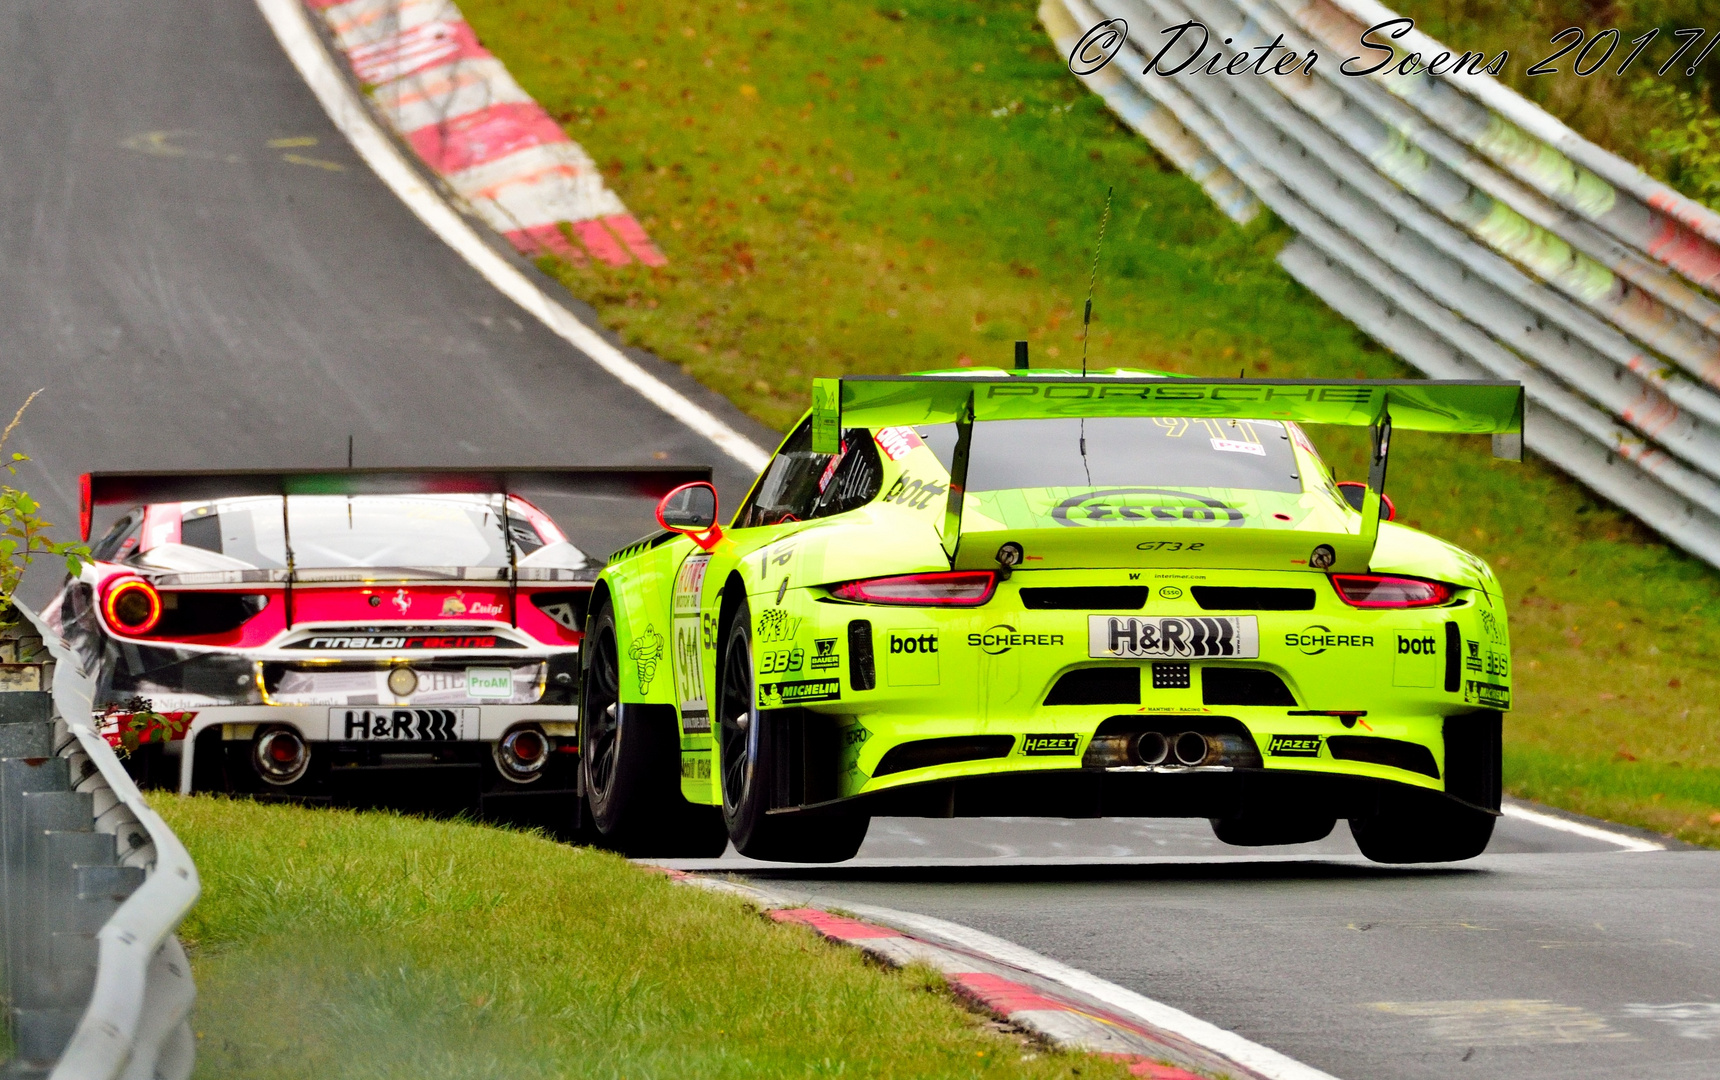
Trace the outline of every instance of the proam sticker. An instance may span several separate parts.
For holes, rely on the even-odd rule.
[[[1022,754],[1029,756],[1069,756],[1075,754],[1080,742],[1080,736],[1073,734],[1028,734],[1023,737]]]
[[[1274,735],[1268,745],[1268,755],[1278,757],[1318,757],[1320,752],[1322,736],[1316,735]]]

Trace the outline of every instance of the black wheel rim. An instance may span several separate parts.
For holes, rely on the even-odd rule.
[[[608,792],[614,771],[618,739],[618,680],[617,657],[613,632],[606,628],[593,647],[587,676],[584,715],[586,722],[585,745],[581,748],[585,757],[587,781],[594,794],[601,795]]]
[[[732,818],[749,795],[757,752],[759,719],[755,699],[749,635],[742,625],[732,634],[725,654],[720,707],[723,802],[726,811]]]

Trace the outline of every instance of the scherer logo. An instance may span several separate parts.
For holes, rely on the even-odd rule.
[[[1064,636],[1060,634],[1030,633],[1017,632],[1014,627],[1004,624],[999,624],[980,632],[967,634],[968,646],[980,648],[987,655],[1000,655],[1020,646],[1047,646],[1064,644]]]
[[[1113,488],[1094,491],[1066,499],[1051,510],[1051,517],[1064,526],[1080,526],[1149,523],[1220,527],[1241,527],[1245,516],[1240,509],[1215,498],[1177,490],[1150,488]]]
[[[938,652],[938,635],[931,632],[905,636],[892,632],[890,636],[890,653],[900,655],[904,654],[917,655],[934,654]]]
[[[1299,649],[1306,655],[1318,655],[1332,648],[1372,647],[1375,639],[1370,635],[1335,633],[1324,625],[1312,625],[1299,632],[1286,632],[1285,645]]]

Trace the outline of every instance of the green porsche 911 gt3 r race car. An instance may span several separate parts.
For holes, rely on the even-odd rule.
[[[598,831],[631,854],[717,855],[729,839],[747,857],[814,862],[852,858],[875,815],[1181,816],[1209,818],[1222,841],[1246,846],[1322,839],[1344,817],[1366,856],[1388,862],[1461,860],[1484,850],[1500,807],[1500,724],[1511,695],[1509,640],[1500,583],[1481,558],[1394,521],[1382,491],[1392,428],[1493,435],[1496,455],[1520,458],[1523,392],[1514,382],[1199,380],[1148,372],[968,371],[815,381],[813,410],[791,431],[726,527],[709,484],[685,485],[658,505],[659,532],[612,555],[587,609],[580,746],[582,783]],[[1337,485],[1298,422],[1370,426],[1374,435],[1368,484]]]

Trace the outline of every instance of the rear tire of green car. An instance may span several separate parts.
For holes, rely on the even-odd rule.
[[[719,763],[723,801],[722,810],[728,836],[742,855],[759,860],[807,863],[833,863],[853,858],[864,839],[870,824],[869,816],[835,813],[769,815],[769,777],[774,776],[776,747],[772,735],[773,724],[763,722],[758,703],[748,604],[740,598],[729,613],[718,670]]]
[[[1466,861],[1482,854],[1491,839],[1496,816],[1432,793],[1396,792],[1384,796],[1373,813],[1349,819],[1351,833],[1361,853],[1374,862],[1393,864]]]
[[[728,845],[720,808],[689,804],[680,791],[680,736],[673,706],[619,702],[619,659],[613,607],[605,602],[593,621],[585,643],[588,665],[581,693],[580,727],[581,779],[598,844],[631,857],[684,858],[719,858]]]

